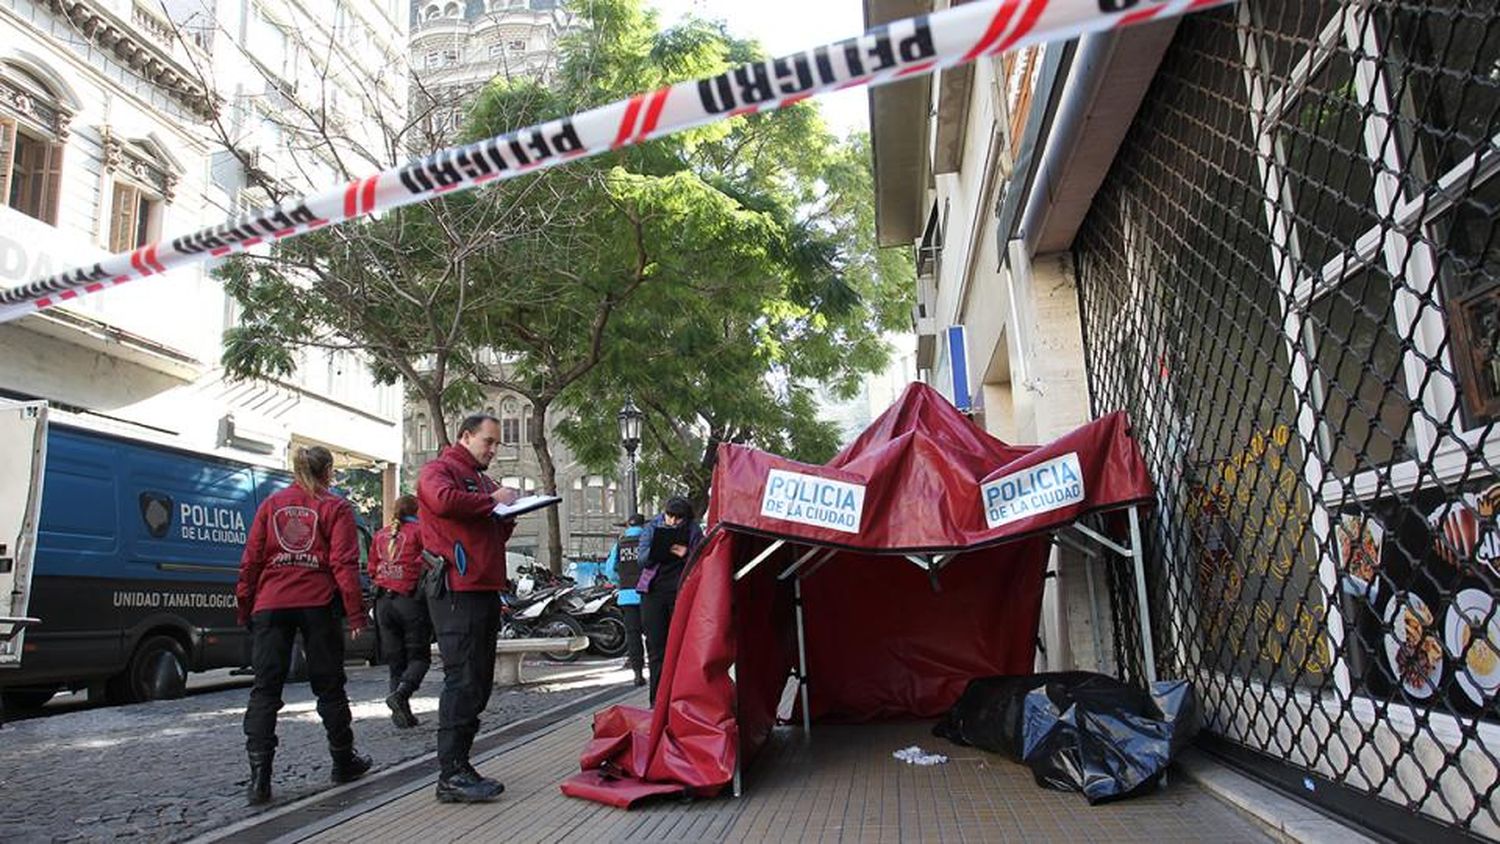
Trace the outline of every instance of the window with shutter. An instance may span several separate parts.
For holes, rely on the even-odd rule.
[[[156,237],[157,222],[160,212],[161,201],[135,185],[124,182],[115,182],[111,210],[108,247],[113,252],[126,252],[152,242]]]
[[[0,199],[9,205],[12,165],[16,133],[16,127],[14,121],[0,117]]]
[[[43,156],[43,176],[39,206],[41,211],[40,219],[54,225],[58,224],[62,177],[62,169],[64,146],[58,143],[46,143]]]
[[[108,245],[112,252],[123,252],[133,249],[132,235],[136,228],[135,217],[138,206],[136,202],[136,189],[126,184],[116,183],[114,187]]]
[[[58,222],[58,208],[66,133],[71,111],[60,104],[54,90],[36,73],[6,61],[0,74],[0,201],[17,211],[54,225]]]
[[[55,223],[56,199],[50,192],[49,175],[60,162],[54,159],[50,149],[52,145],[17,128],[12,143],[10,182],[6,203],[16,210],[48,223]]]

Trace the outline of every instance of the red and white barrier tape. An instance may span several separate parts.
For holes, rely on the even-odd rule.
[[[684,82],[585,112],[435,154],[319,194],[33,282],[0,292],[0,324],[64,302],[78,296],[247,249],[265,241],[291,237],[348,219],[427,200],[438,195],[524,174],[739,115],[784,107],[817,94],[864,84],[876,85],[934,71],[1041,42],[1060,40],[1227,3],[1232,0],[980,0],[924,16],[875,27],[864,35],[779,58],[747,64],[711,78]]]

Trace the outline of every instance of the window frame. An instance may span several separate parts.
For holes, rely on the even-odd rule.
[[[62,168],[67,144],[51,132],[20,115],[0,110],[0,205],[49,225],[56,226],[60,219]],[[40,146],[42,159],[36,166],[37,172],[28,177],[40,180],[40,193],[34,213],[26,209],[30,203],[12,203],[12,193],[17,187],[17,171],[21,165],[16,158],[23,137],[29,143]]]
[[[523,423],[524,413],[521,403],[513,397],[508,397],[500,402],[501,444],[507,446],[520,446],[526,439],[526,434]]]
[[[113,253],[129,252],[159,240],[166,202],[160,194],[130,179],[115,177],[111,181],[110,205],[106,230],[106,247]],[[130,237],[126,243],[117,237],[121,232],[119,224],[122,210],[120,206],[122,192],[130,199]],[[145,206],[147,218],[142,229],[142,222],[139,218],[140,209]]]

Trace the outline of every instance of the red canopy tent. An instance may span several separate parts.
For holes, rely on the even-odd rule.
[[[741,764],[768,740],[790,677],[797,677],[802,718],[850,721],[941,715],[974,677],[1032,672],[1050,535],[1090,513],[1129,507],[1130,549],[1079,525],[1079,530],[1127,556],[1141,547],[1135,505],[1149,501],[1153,488],[1123,412],[1103,417],[1043,446],[1011,446],[982,432],[930,387],[913,383],[899,401],[826,466],[811,466],[741,446],[721,445],[713,481],[707,533],[681,584],[654,711],[617,705],[595,716],[595,737],[581,759],[583,771],[563,784],[564,793],[624,807],[653,794],[713,795],[738,782]],[[1145,585],[1136,553],[1138,587]]]

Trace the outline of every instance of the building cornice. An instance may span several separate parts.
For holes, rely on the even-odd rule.
[[[192,113],[206,119],[217,113],[217,98],[192,78],[191,72],[167,52],[92,0],[47,0],[46,5],[99,47],[111,52],[128,67],[187,107]]]

